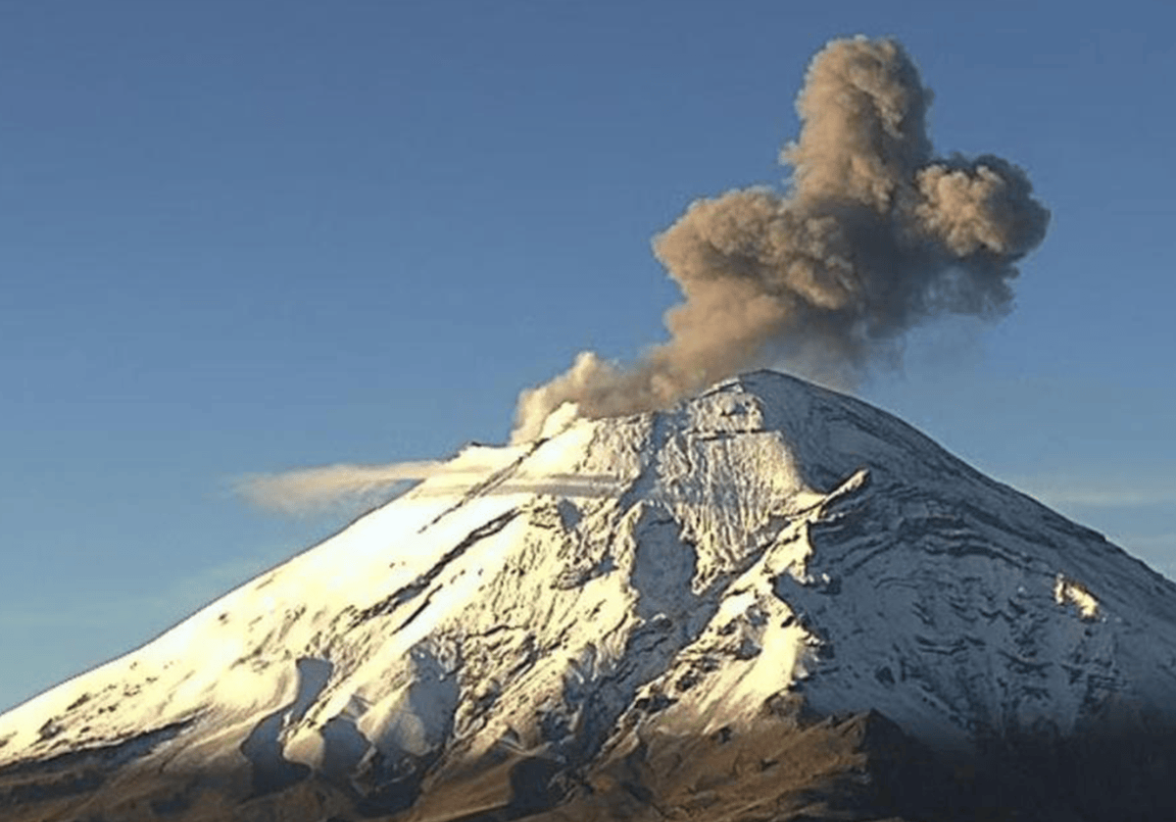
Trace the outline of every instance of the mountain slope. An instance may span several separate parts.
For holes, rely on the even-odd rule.
[[[846,780],[871,783],[916,761],[924,781],[943,757],[986,773],[994,751],[1027,750],[1169,726],[1176,711],[1176,587],[1088,530],[976,472],[897,419],[862,403],[770,371],[728,381],[668,412],[571,424],[543,440],[507,448],[471,447],[454,459],[446,473],[363,518],[336,536],[225,596],[140,650],[76,678],[0,717],[0,804],[6,819],[299,818],[508,819],[578,807],[581,819],[622,812],[610,796],[653,809],[690,760],[705,771],[731,750],[756,751],[760,761],[829,762],[829,770],[772,779],[790,798],[765,817],[838,806],[815,795],[847,796]],[[739,768],[726,785],[737,794],[756,791]],[[763,745],[806,752],[773,759]],[[705,778],[681,789],[696,799]],[[924,808],[951,802],[919,795]]]

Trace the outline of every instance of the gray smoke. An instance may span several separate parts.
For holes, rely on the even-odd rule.
[[[611,416],[661,408],[716,381],[750,368],[779,363],[819,381],[851,387],[874,361],[897,358],[902,334],[921,322],[944,313],[996,318],[1010,310],[1017,261],[1043,240],[1049,218],[1021,168],[995,156],[935,158],[925,127],[931,97],[909,56],[897,41],[859,38],[832,42],[812,60],[797,107],[803,124],[799,140],[784,148],[780,160],[793,168],[791,190],[783,196],[765,187],[739,190],[693,203],[680,219],[653,242],[655,253],[686,298],[664,316],[671,337],[626,369],[584,351],[566,373],[520,395],[513,438],[521,442],[538,436],[549,414],[565,403],[574,403],[583,417]]]

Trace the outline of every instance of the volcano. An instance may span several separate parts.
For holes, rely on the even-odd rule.
[[[901,421],[867,404],[778,373],[759,371],[727,381],[669,410],[611,419],[552,421],[536,441],[506,447],[468,446],[439,474],[310,549],[217,600],[147,645],[43,693],[0,717],[0,817],[11,822],[449,820],[708,820],[1105,820],[1164,818],[1176,804],[1176,586],[1094,533],[971,468]]]

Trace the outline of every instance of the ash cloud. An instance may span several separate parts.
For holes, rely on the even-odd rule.
[[[664,315],[670,338],[627,368],[601,359],[592,352],[581,353],[569,370],[544,385],[524,391],[519,398],[513,440],[524,441],[540,436],[546,416],[567,402],[575,404],[581,416],[612,416],[661,408],[716,381],[750,368],[779,363],[818,381],[851,388],[875,362],[898,360],[902,335],[920,323],[943,313],[998,318],[1011,308],[1017,262],[1044,239],[1050,213],[1033,197],[1031,184],[1022,169],[998,157],[935,157],[925,123],[931,96],[912,61],[898,41],[858,38],[831,42],[812,61],[797,106],[803,124],[799,139],[783,148],[781,162],[793,168],[791,186],[784,195],[762,186],[694,202],[677,222],[653,241],[654,253],[683,291],[684,301]]]

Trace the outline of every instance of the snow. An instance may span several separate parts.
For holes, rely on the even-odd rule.
[[[409,492],[326,541],[238,588],[142,648],[77,677],[0,716],[0,765],[141,737],[178,722],[184,729],[144,755],[141,764],[219,761],[268,768],[279,779],[298,772],[292,762],[341,778],[380,756],[408,774],[427,766],[440,778],[475,758],[509,750],[572,764],[633,743],[639,733],[706,733],[756,722],[766,702],[779,694],[798,694],[813,711],[832,713],[876,709],[927,740],[963,746],[980,735],[1045,722],[1067,732],[1127,704],[1170,715],[1176,708],[1176,589],[1103,539],[973,470],[900,421],[862,403],[778,374],[760,372],[729,381],[667,412],[589,421],[562,414],[532,443],[506,447],[470,446]]]
[[[1073,580],[1069,580],[1063,574],[1058,574],[1055,582],[1054,591],[1055,602],[1060,605],[1072,604],[1076,607],[1084,620],[1090,620],[1096,618],[1099,612],[1099,602],[1085,587]]]

